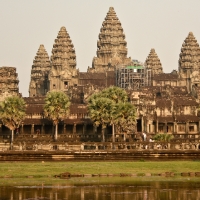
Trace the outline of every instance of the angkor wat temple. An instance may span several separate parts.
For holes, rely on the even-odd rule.
[[[147,134],[164,133],[197,138],[200,133],[200,118],[198,114],[200,95],[200,47],[191,31],[184,41],[180,52],[178,69],[174,70],[170,73],[164,73],[160,59],[156,53],[155,49],[151,49],[144,64],[127,57],[127,44],[122,26],[114,10],[114,8],[110,7],[100,30],[96,55],[92,61],[92,67],[88,67],[87,72],[81,72],[76,67],[76,56],[75,49],[68,33],[65,27],[61,27],[55,40],[53,45],[51,57],[46,52],[44,45],[40,45],[33,62],[29,88],[29,97],[23,97],[27,104],[26,118],[20,128],[20,134],[32,134],[36,133],[47,134],[52,134],[54,128],[51,121],[45,118],[43,114],[44,97],[48,91],[58,90],[63,91],[69,96],[71,101],[70,116],[59,124],[59,134],[63,141],[65,136],[68,141],[100,141],[101,127],[95,127],[89,117],[87,109],[87,100],[90,95],[107,87],[115,85],[124,88],[127,92],[129,96],[129,100],[135,105],[137,112],[137,125],[136,129],[126,137],[126,141],[133,141],[136,133],[145,131]],[[18,82],[18,76],[14,67],[0,67],[0,100],[3,100],[6,96],[15,95],[19,95]],[[8,134],[9,130],[4,125],[0,124],[0,134]],[[124,141],[124,133],[116,133],[116,141]],[[111,141],[111,127],[107,127],[106,141]]]

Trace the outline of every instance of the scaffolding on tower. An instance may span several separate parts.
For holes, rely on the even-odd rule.
[[[125,89],[138,89],[144,86],[145,86],[145,72],[144,65],[141,65],[143,64],[137,62],[135,65],[131,66],[122,65],[118,65],[116,68],[116,82],[117,86],[122,88]]]

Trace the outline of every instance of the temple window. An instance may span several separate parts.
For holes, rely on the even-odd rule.
[[[68,86],[68,81],[65,81],[64,83],[64,87],[67,88]]]
[[[189,132],[194,132],[194,126],[189,126]]]
[[[185,125],[178,125],[178,131],[181,132],[185,132]]]
[[[56,85],[54,83],[53,85],[53,89],[56,89]]]

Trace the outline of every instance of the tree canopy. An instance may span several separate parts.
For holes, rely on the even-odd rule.
[[[48,92],[45,99],[44,111],[44,115],[49,118],[49,119],[53,121],[53,123],[55,126],[56,127],[55,132],[55,139],[57,139],[58,125],[58,124],[60,120],[64,120],[69,114],[70,101],[68,97],[64,92],[58,91],[51,91],[53,92]]]
[[[116,125],[118,131],[123,131],[128,132],[131,128],[133,131],[133,125],[135,125],[135,121],[136,115],[134,106],[130,103],[128,101],[128,97],[126,91],[118,87],[113,86],[108,88],[107,88],[96,94],[94,94],[89,98],[88,105],[89,113],[91,118],[97,126],[101,124],[103,130],[108,125],[112,125],[113,137],[113,143],[114,141],[114,136],[115,132],[114,129]],[[102,130],[102,135],[104,139],[104,133]]]
[[[0,118],[5,126],[7,126],[10,130],[14,130],[19,127],[25,116],[26,106],[25,101],[21,98],[17,96],[12,96],[14,97],[7,97],[4,101],[0,103]]]
[[[24,99],[20,97],[16,96],[11,96],[13,97],[6,97],[4,101],[0,103],[0,118],[3,124],[7,127],[12,131],[11,144],[13,141],[14,130],[20,126],[25,117],[26,105]]]

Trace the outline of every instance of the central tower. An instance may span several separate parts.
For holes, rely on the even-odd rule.
[[[131,58],[127,58],[127,44],[125,40],[125,34],[123,33],[123,29],[119,20],[113,7],[110,7],[100,30],[99,39],[97,42],[97,57],[94,57],[92,63],[92,68],[88,68],[88,72],[98,72],[113,71],[116,65],[122,64],[129,65],[132,63]]]

